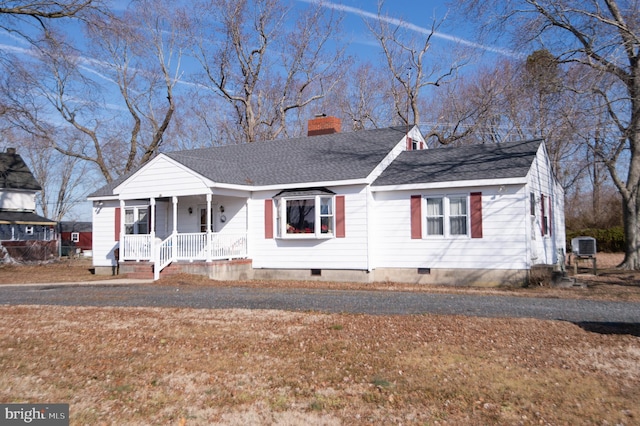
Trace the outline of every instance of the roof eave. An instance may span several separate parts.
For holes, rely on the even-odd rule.
[[[468,187],[498,186],[503,185],[523,185],[527,183],[526,175],[525,177],[493,179],[484,179],[470,180],[454,181],[432,182],[393,185],[373,186],[371,188],[372,192],[384,192],[410,190],[444,189]]]

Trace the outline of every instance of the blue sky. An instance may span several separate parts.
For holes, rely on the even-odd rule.
[[[513,58],[522,56],[501,46],[477,43],[474,39],[473,30],[470,23],[462,23],[455,11],[449,7],[447,0],[387,0],[383,6],[384,18],[392,25],[398,25],[417,37],[424,37],[429,33],[434,22],[443,22],[432,38],[433,48],[442,51],[450,51],[458,47],[468,48],[475,53],[487,57],[505,56]],[[377,15],[378,0],[292,0],[295,5],[302,7],[315,3],[344,15],[344,34],[349,44],[349,53],[357,58],[375,61],[380,59],[381,51],[378,43],[369,31],[363,21],[365,19],[375,19]],[[23,39],[0,30],[0,50],[15,54],[27,54],[28,45]],[[67,21],[64,28],[81,42],[84,38],[75,23]],[[99,73],[100,65],[89,57],[85,57],[87,72]],[[114,12],[123,10],[130,0],[116,0],[110,3]],[[34,20],[32,24],[37,28],[37,24]]]
[[[451,52],[458,47],[470,48],[474,53],[483,54],[490,60],[498,56],[517,57],[515,53],[497,46],[479,44],[474,40],[473,31],[469,24],[463,23],[448,6],[446,0],[387,0],[383,8],[383,13],[390,24],[402,27],[410,34],[424,38],[429,32],[434,21],[445,21],[432,38],[433,48],[442,52]],[[381,51],[378,43],[363,23],[363,19],[375,19],[377,15],[378,0],[329,0],[325,1],[311,0],[292,0],[295,7],[305,7],[312,3],[319,3],[327,9],[336,11],[344,15],[344,34],[349,44],[349,53],[357,58],[374,62],[382,60]],[[28,45],[24,40],[7,33],[0,32],[0,51],[21,55],[28,55]],[[82,60],[85,71],[95,76],[101,77],[101,63],[86,55]],[[81,42],[82,36],[76,24],[68,21],[63,28]],[[114,11],[124,10],[129,0],[116,0],[110,3]],[[82,215],[82,220],[90,220],[90,207]],[[121,108],[114,104],[111,108],[116,109]],[[108,80],[103,79],[103,83],[110,84]],[[184,78],[188,80],[188,71]]]
[[[514,58],[522,56],[506,48],[495,45],[478,43],[474,40],[473,29],[468,22],[461,24],[461,19],[445,0],[418,1],[414,0],[391,0],[384,3],[382,10],[384,18],[392,25],[397,25],[418,36],[427,36],[431,31],[431,27],[434,22],[442,23],[441,27],[433,34],[432,40],[434,47],[448,49],[458,46],[470,48],[479,54],[483,53]],[[378,15],[378,2],[374,0],[295,0],[299,3],[321,4],[328,9],[337,10],[345,15],[345,25],[354,45],[352,50],[357,53],[358,48],[364,55],[372,55],[380,52],[377,42],[363,23],[363,19],[376,19]]]

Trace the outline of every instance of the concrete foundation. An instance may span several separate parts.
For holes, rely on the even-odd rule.
[[[423,285],[443,285],[460,286],[493,287],[505,286],[518,287],[526,286],[528,282],[528,270],[497,270],[463,269],[397,268],[378,268],[372,272],[374,282],[384,282],[405,283]]]
[[[359,270],[302,269],[298,270],[253,269],[253,279],[262,280],[293,280],[374,283],[402,283],[422,285],[443,285],[493,287],[503,286],[522,287],[528,284],[529,274],[527,270],[484,270],[450,269],[404,268],[379,268],[370,272]]]
[[[213,280],[224,281],[244,281],[252,279],[253,274],[252,261],[249,259],[236,259],[238,260],[206,262],[180,263],[178,264],[180,272],[196,275],[203,275]]]
[[[540,273],[526,270],[494,270],[460,269],[398,268],[379,268],[370,272],[363,270],[303,269],[253,269],[251,259],[238,259],[229,261],[199,262],[179,262],[171,264],[162,274],[179,272],[189,274],[206,276],[212,280],[229,281],[262,280],[321,281],[367,283],[401,283],[421,285],[438,285],[492,287],[505,286],[520,287],[528,285],[531,279],[535,279]],[[146,268],[145,273],[152,277],[152,264],[146,263],[124,263],[117,267],[95,267],[95,275],[109,275],[126,274],[133,276],[135,269]]]
[[[96,266],[92,269],[94,269],[94,273],[95,275],[106,276],[117,275],[119,274],[118,267],[119,266]]]

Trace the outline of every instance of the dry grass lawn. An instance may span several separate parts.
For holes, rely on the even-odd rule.
[[[287,425],[392,424],[507,425],[560,424],[627,425],[640,424],[640,336],[637,325],[614,333],[596,332],[571,323],[528,319],[493,319],[427,315],[405,316],[380,316],[269,311],[138,308],[90,308],[46,306],[0,306],[0,402],[68,402],[72,425],[215,425],[278,424]],[[419,288],[412,286],[367,286],[388,291],[507,291],[527,297],[584,297],[639,301],[640,285],[635,274],[609,270],[598,277],[580,276],[591,283],[586,289],[537,288],[514,290]],[[73,262],[53,265],[0,267],[0,283],[83,281],[100,278],[89,274],[86,262]],[[181,276],[161,280],[160,285],[230,285]],[[318,286],[318,283],[267,283],[273,286]]]

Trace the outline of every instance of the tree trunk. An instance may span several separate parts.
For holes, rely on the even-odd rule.
[[[637,204],[636,200],[628,199],[623,200],[623,217],[625,241],[625,257],[623,262],[618,266],[627,269],[637,269],[639,262],[637,246],[638,223]]]

